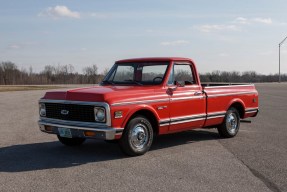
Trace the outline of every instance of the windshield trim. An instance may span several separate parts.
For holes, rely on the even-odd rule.
[[[122,86],[156,86],[163,85],[167,75],[170,64],[170,62],[168,61],[141,61],[139,62],[117,62],[114,64],[101,83],[101,85],[105,85]],[[133,66],[141,64],[142,63],[146,63],[146,64],[150,63],[150,65],[154,65],[157,63],[159,63],[159,65],[166,65],[166,68],[164,73],[163,78],[161,82],[157,84],[153,84],[151,83],[147,84],[142,81],[136,81],[127,82],[111,81],[109,80],[112,75],[116,75],[115,74],[117,70],[118,66],[123,65],[129,66]]]

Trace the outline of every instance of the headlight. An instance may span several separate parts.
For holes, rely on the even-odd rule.
[[[106,118],[105,109],[101,107],[95,107],[94,109],[95,121],[100,122],[105,122],[106,120]]]
[[[44,103],[39,103],[39,113],[41,117],[45,117],[46,115],[46,108]]]

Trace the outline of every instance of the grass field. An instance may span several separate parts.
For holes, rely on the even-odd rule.
[[[55,89],[66,88],[63,86],[58,86],[42,85],[27,85],[23,86],[19,85],[13,86],[10,85],[6,86],[0,86],[0,92],[5,92],[16,91],[20,91],[37,90],[42,90],[51,89]]]

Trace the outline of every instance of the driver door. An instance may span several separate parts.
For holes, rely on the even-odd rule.
[[[202,127],[205,121],[206,116],[205,101],[206,98],[204,97],[201,86],[195,77],[195,71],[191,63],[180,63],[174,62],[172,70],[170,74],[168,87],[170,95],[170,105],[169,109],[170,115],[170,130],[171,132],[175,131],[186,130],[193,128]]]

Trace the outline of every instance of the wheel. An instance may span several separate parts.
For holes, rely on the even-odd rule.
[[[232,107],[232,108],[229,109],[226,114],[223,123],[217,128],[218,130],[218,132],[221,137],[229,138],[233,137],[238,133],[240,125],[240,117],[238,112],[237,109],[236,109]]]
[[[78,146],[82,144],[85,140],[85,138],[68,138],[62,137],[58,135],[57,136],[59,141],[63,144],[69,146]]]
[[[122,151],[126,154],[130,156],[137,156],[145,154],[149,149],[150,148],[153,141],[153,129],[151,124],[149,120],[142,116],[137,116],[135,117],[129,121],[127,125],[119,142],[120,147]]]

